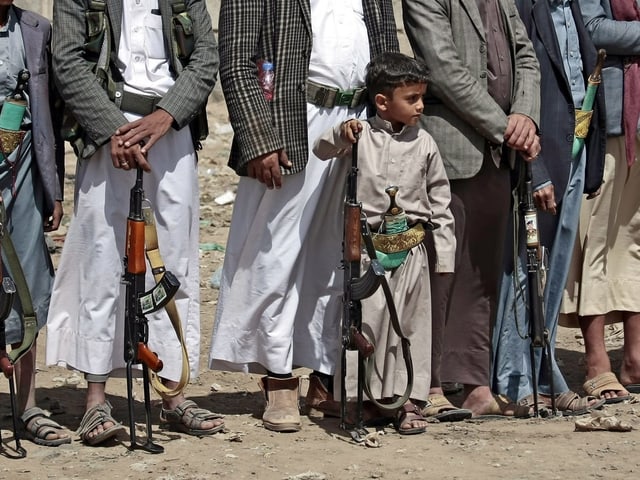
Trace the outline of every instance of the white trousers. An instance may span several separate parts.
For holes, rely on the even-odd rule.
[[[125,366],[123,352],[125,287],[121,282],[130,191],[135,182],[136,172],[114,169],[108,143],[88,160],[80,160],[77,165],[73,216],[63,249],[53,289],[48,321],[46,363],[66,365],[83,372],[98,375],[108,374]],[[199,203],[196,159],[188,127],[179,131],[171,130],[153,146],[148,156],[153,171],[144,174],[144,191],[154,210],[160,251],[167,269],[177,277],[182,285],[174,298],[180,315],[189,355],[191,373],[194,377],[198,372],[200,336],[199,313],[199,260],[198,255]],[[178,341],[166,312],[162,310],[147,316],[149,328],[149,345],[165,364],[160,376],[175,381],[180,379],[182,357]],[[147,276],[147,290],[155,284],[148,267]]]

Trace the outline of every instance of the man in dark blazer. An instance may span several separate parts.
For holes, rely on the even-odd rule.
[[[539,70],[534,51],[512,1],[508,0],[403,0],[403,16],[406,30],[415,55],[426,62],[431,74],[422,123],[438,144],[451,185],[452,195],[461,201],[463,211],[453,214],[457,222],[465,221],[462,231],[464,236],[456,242],[460,251],[460,261],[454,276],[445,336],[441,380],[462,383],[465,387],[463,407],[472,411],[473,415],[491,414],[510,415],[528,413],[506,399],[493,396],[490,389],[490,329],[495,317],[498,279],[502,257],[502,245],[508,216],[509,194],[509,165],[517,151],[527,160],[535,159],[540,150],[536,127],[539,117]]]
[[[48,318],[47,363],[63,363],[84,373],[87,380],[86,411],[77,433],[85,444],[97,445],[117,434],[122,428],[114,418],[104,390],[111,371],[124,367],[123,345],[125,288],[121,282],[130,191],[135,182],[137,168],[144,169],[144,192],[153,207],[160,251],[167,268],[179,279],[180,287],[174,298],[190,363],[184,366],[181,344],[164,309],[148,315],[149,346],[163,360],[162,381],[167,390],[156,388],[162,397],[161,423],[170,429],[194,435],[210,435],[223,429],[223,422],[216,415],[185,399],[181,381],[187,368],[193,377],[198,374],[200,337],[198,232],[199,228],[199,202],[196,152],[198,135],[191,135],[198,114],[202,110],[215,83],[218,64],[217,46],[205,0],[151,0],[121,1],[62,0],[54,2],[53,68],[61,97],[85,133],[75,145],[78,158],[75,191],[75,208],[59,264]],[[147,270],[148,284],[154,280]]]
[[[502,280],[500,302],[494,336],[493,386],[495,391],[519,400],[532,394],[534,381],[538,382],[541,398],[549,405],[552,391],[557,394],[556,407],[566,414],[583,413],[603,403],[592,397],[581,398],[570,390],[555,360],[555,341],[563,289],[566,282],[579,221],[582,194],[593,194],[600,189],[604,168],[605,136],[604,90],[598,89],[585,146],[575,158],[572,154],[576,125],[576,110],[581,108],[589,75],[594,70],[597,59],[596,51],[583,23],[578,1],[516,0],[517,6],[537,55],[541,71],[541,115],[540,126],[542,150],[537,161],[532,163],[532,184],[538,211],[538,231],[541,243],[549,252],[544,295],[544,315],[552,356],[541,363],[541,349],[536,349],[537,361],[533,368],[530,363],[529,338],[522,338],[528,331],[527,291],[524,229],[521,224],[518,242],[520,262],[515,273],[513,267],[514,234],[512,222],[506,238],[504,275]],[[551,361],[553,390],[547,364]]]
[[[15,86],[19,70],[25,68],[31,73],[27,87],[28,103],[22,125],[24,135],[21,145],[11,152],[3,150],[0,172],[0,185],[8,217],[3,229],[11,236],[27,282],[39,328],[46,324],[54,272],[43,232],[57,230],[62,217],[62,184],[64,176],[64,152],[62,143],[56,141],[52,123],[49,66],[49,44],[51,36],[51,23],[38,14],[15,7],[12,1],[4,1],[0,6],[0,27],[2,51],[7,53],[7,59],[1,54],[0,80],[3,102]],[[18,407],[26,437],[39,444],[53,446],[71,442],[69,434],[36,405],[35,388],[36,344],[16,364]],[[4,325],[8,343],[17,346],[22,340],[23,328],[21,324],[22,306],[16,296],[13,308]],[[3,250],[3,264],[7,266],[6,252]]]
[[[391,0],[222,0],[220,18],[221,80],[234,132],[229,165],[241,176],[229,234],[209,359],[211,368],[268,373],[261,381],[267,403],[263,418],[264,427],[276,431],[298,431],[301,427],[298,405],[299,378],[292,375],[293,365],[312,368],[307,405],[334,416],[339,412],[331,394],[332,380],[339,349],[342,278],[339,268],[341,255],[343,185],[346,171],[333,161],[323,162],[310,153],[314,139],[327,129],[350,118],[366,116],[363,72],[370,58],[386,50],[399,50]],[[274,64],[275,84],[273,95],[264,96],[259,81],[261,60]]]

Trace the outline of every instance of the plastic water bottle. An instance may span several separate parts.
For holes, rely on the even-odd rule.
[[[274,96],[274,85],[275,81],[274,74],[274,64],[268,61],[263,61],[260,66],[259,79],[260,84],[263,92],[264,98],[268,101],[272,101]]]

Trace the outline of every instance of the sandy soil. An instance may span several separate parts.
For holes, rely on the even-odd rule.
[[[369,448],[354,443],[334,419],[303,417],[303,429],[300,433],[278,434],[263,429],[260,419],[263,403],[256,376],[208,371],[205,366],[218,291],[210,286],[210,279],[222,262],[231,213],[232,205],[217,205],[214,200],[227,192],[234,192],[237,179],[226,163],[232,134],[220,94],[216,89],[209,106],[211,135],[201,156],[199,167],[201,186],[201,223],[202,371],[188,389],[188,395],[201,405],[226,415],[226,432],[202,439],[158,430],[158,397],[154,395],[153,418],[155,439],[165,447],[165,453],[158,455],[128,450],[128,433],[106,446],[86,447],[75,437],[72,444],[48,449],[23,440],[28,453],[26,459],[12,460],[0,455],[0,479],[76,479],[117,478],[167,480],[207,479],[211,478],[319,480],[324,479],[390,479],[419,478],[480,479],[495,477],[515,479],[632,478],[640,472],[640,410],[636,402],[610,407],[606,411],[635,426],[630,433],[574,432],[574,417],[431,424],[425,435],[402,437],[389,427],[379,435],[379,448]],[[38,364],[38,404],[53,414],[54,419],[74,430],[81,421],[86,383],[80,376],[66,369],[45,366],[41,360]],[[583,348],[575,330],[560,329],[557,353],[572,388],[580,393],[583,374]],[[127,423],[126,385],[123,379],[113,379],[108,384],[109,401],[114,405],[114,417]],[[0,383],[0,423],[5,450],[13,447],[7,382],[3,379]],[[619,365],[622,341],[618,332],[611,331],[608,340],[615,368]],[[72,211],[73,156],[68,156],[66,213]],[[52,237],[59,252],[66,230],[66,224]],[[142,403],[138,402],[136,412],[140,434],[144,433]],[[136,385],[136,398],[143,398],[140,383]],[[40,352],[44,351],[44,332],[39,338]]]

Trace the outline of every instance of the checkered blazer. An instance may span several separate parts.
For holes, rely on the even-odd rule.
[[[62,98],[85,130],[91,141],[82,154],[84,159],[94,153],[96,148],[107,143],[118,127],[128,122],[126,118],[110,99],[91,71],[91,64],[83,58],[83,44],[87,41],[85,13],[88,8],[89,0],[55,0],[53,11],[53,39],[52,48],[55,79]],[[182,128],[191,122],[207,99],[215,84],[218,64],[218,56],[215,38],[205,0],[184,0],[193,23],[195,46],[187,66],[182,68],[171,40],[171,22],[172,12],[170,0],[159,0],[159,8],[161,12],[166,50],[170,53],[171,67],[177,81],[157,105],[172,115],[175,127]],[[121,32],[123,0],[106,0],[107,10],[112,33],[111,52],[117,52]]]
[[[309,0],[222,0],[219,23],[220,63],[220,77],[234,132],[234,136],[229,164],[239,175],[245,175],[247,163],[258,156],[284,148],[294,167],[282,170],[283,174],[292,174],[303,170],[308,160],[308,139],[306,109],[306,82],[312,45],[310,6]],[[368,32],[370,51],[372,57],[384,51],[398,51],[399,47],[391,0],[363,0],[364,16]],[[265,101],[258,83],[256,61],[261,58],[273,60],[275,68],[275,93],[273,102]]]

